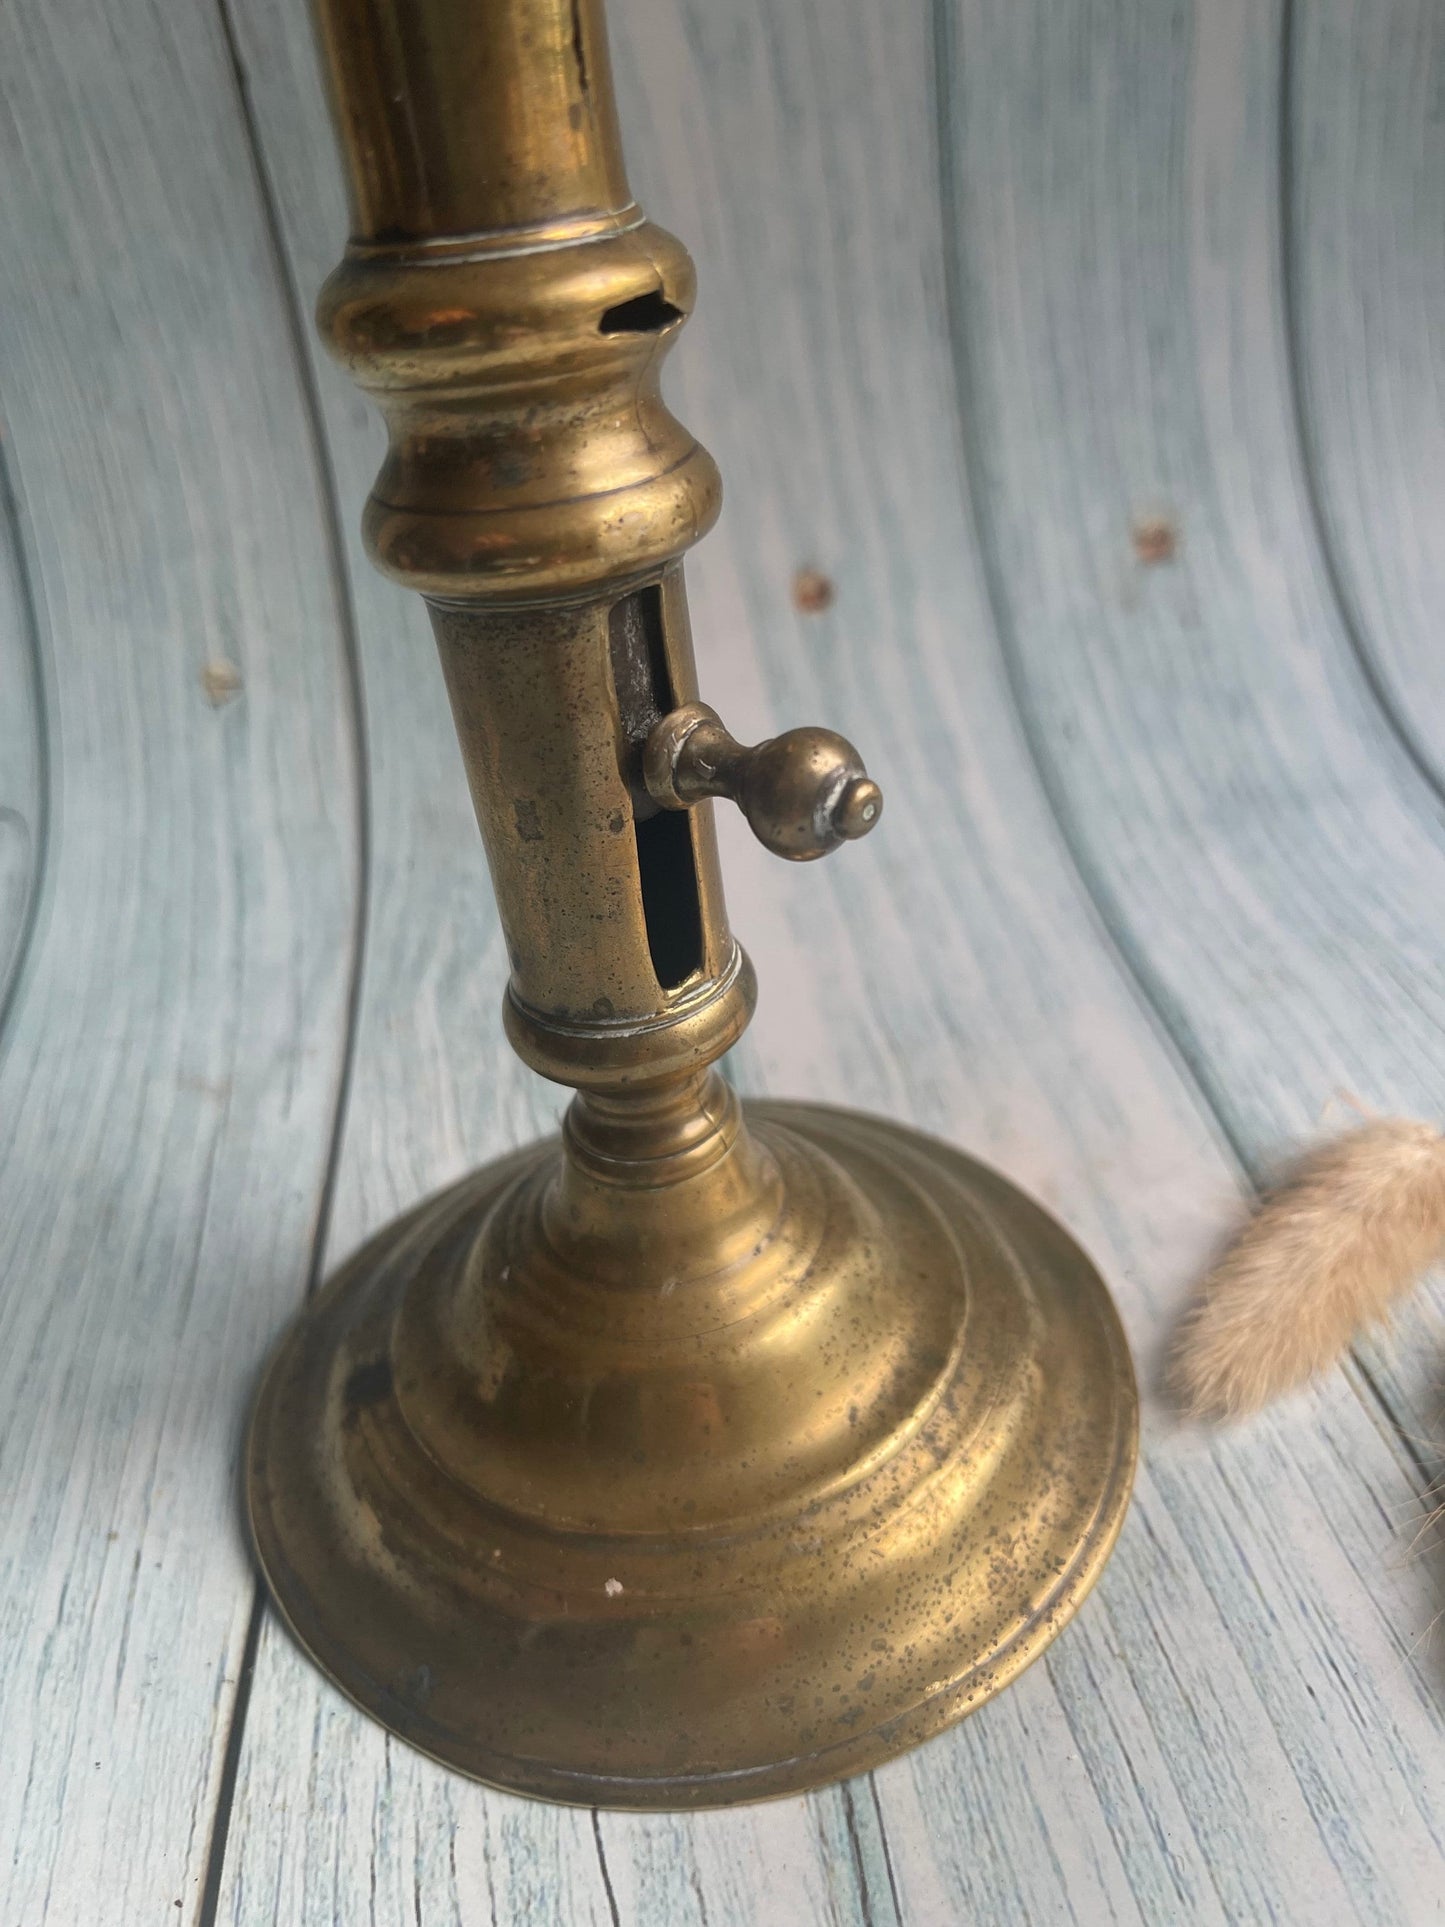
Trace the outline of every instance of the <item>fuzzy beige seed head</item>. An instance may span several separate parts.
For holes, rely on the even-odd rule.
[[[1186,1407],[1196,1416],[1237,1416],[1252,1411],[1338,1361],[1361,1332],[1381,1322],[1445,1248],[1445,1139],[1429,1125],[1407,1120],[1377,1120],[1309,1153],[1269,1196],[1208,1278],[1180,1334],[1170,1379]]]

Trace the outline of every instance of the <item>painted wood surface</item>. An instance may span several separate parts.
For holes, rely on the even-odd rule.
[[[139,0],[0,11],[4,195],[0,195],[0,373],[11,568],[30,582],[1,601],[6,802],[46,774],[47,859],[33,918],[7,947],[19,966],[0,1041],[0,1734],[0,1919],[11,1924],[196,1919],[254,1591],[234,1504],[238,1435],[251,1377],[310,1270],[338,1097],[357,899],[355,746],[317,470],[222,37],[204,9],[160,15]],[[43,696],[48,769],[18,719],[36,725]],[[241,678],[231,701],[214,696],[222,661]],[[24,650],[39,650],[39,683],[14,673]]]
[[[5,693],[0,705],[0,1025],[14,995],[37,916],[48,834],[47,726],[42,685],[38,623],[24,529],[4,445],[0,441],[0,690]]]
[[[9,487],[0,521],[0,981],[15,985],[0,1041],[0,1731],[0,1920],[792,1926],[792,1922],[1433,1921],[1445,1892],[1445,1692],[1427,1630],[1441,1603],[1439,1570],[1404,1555],[1437,1430],[1438,1318],[1236,1435],[1183,1431],[1153,1391],[1162,1341],[1203,1258],[1281,1144],[1314,1127],[1338,1085],[1377,1105],[1440,1114],[1444,679],[1430,647],[1439,556],[1440,29],[1430,0],[1254,6],[1247,0],[907,0],[612,0],[613,37],[635,186],[699,258],[702,303],[675,360],[677,406],[723,464],[726,515],[690,569],[705,690],[741,737],[817,717],[858,739],[890,795],[880,836],[822,866],[778,866],[725,825],[730,901],[764,991],[736,1070],[746,1089],[866,1104],[968,1144],[1037,1192],[1081,1234],[1114,1282],[1147,1385],[1146,1449],[1134,1511],[1097,1595],[1043,1663],[952,1735],[844,1789],[731,1814],[647,1818],[551,1809],[471,1787],[392,1742],[325,1687],[258,1606],[232,1502],[237,1427],[260,1351],[312,1279],[406,1202],[552,1122],[562,1099],[510,1058],[496,1022],[505,963],[425,618],[366,566],[354,534],[380,431],[312,344],[308,309],[346,225],[304,17],[292,0],[234,0],[231,13],[22,3],[0,18],[0,421]],[[789,590],[802,565],[835,582],[827,612],[799,612]]]
[[[1083,60],[1041,0],[967,21],[950,62],[954,341],[986,568],[1020,711],[1075,857],[1120,946],[1241,1156],[1258,1171],[1278,1147],[1311,1133],[1340,1089],[1375,1107],[1438,1116],[1445,1073],[1445,807],[1377,698],[1334,582],[1357,579],[1356,559],[1332,548],[1312,509],[1289,366],[1281,155],[1285,79],[1313,69],[1287,60],[1289,16],[1245,1],[1101,8]],[[1389,1349],[1368,1348],[1365,1370],[1404,1434],[1426,1441],[1438,1428],[1438,1298]],[[1162,517],[1176,549],[1168,564],[1142,564],[1130,535]],[[1336,83],[1351,57],[1340,34]]]
[[[1329,6],[1298,5],[1284,73],[1286,294],[1305,468],[1343,621],[1398,730],[1436,787],[1445,777],[1445,656],[1439,648],[1439,612],[1445,599],[1445,251],[1441,236],[1441,182],[1445,177],[1445,11],[1408,0],[1334,0]]]

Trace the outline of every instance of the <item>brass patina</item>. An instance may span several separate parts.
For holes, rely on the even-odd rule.
[[[275,1355],[258,1401],[247,1456],[253,1535],[280,1611],[325,1672],[393,1731],[464,1772],[522,1793],[620,1806],[687,1807],[790,1793],[871,1766],[977,1707],[1037,1655],[1066,1621],[1108,1557],[1127,1499],[1135,1451],[1137,1395],[1106,1289],[1069,1237],[1011,1185],[942,1144],[881,1120],[800,1104],[742,1104],[713,1067],[749,1020],[755,981],[724,914],[710,798],[732,797],[770,849],[804,860],[872,830],[882,801],[849,743],[813,728],[744,750],[698,699],[680,559],[719,510],[716,468],[660,399],[659,365],[694,301],[689,255],[635,208],[623,172],[599,0],[319,0],[353,199],[354,237],[320,304],[326,340],[386,415],[391,445],[365,517],[376,562],[427,597],[511,958],[506,1031],[530,1067],[577,1090],[560,1137],[485,1169],[383,1231],[318,1295]]]

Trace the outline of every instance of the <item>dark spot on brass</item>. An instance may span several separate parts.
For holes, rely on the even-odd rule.
[[[584,96],[588,93],[589,79],[585,43],[581,15],[580,0],[571,0],[572,32],[572,49],[577,70],[579,86]]]
[[[399,1696],[421,1709],[425,1707],[433,1692],[434,1679],[431,1667],[422,1663],[400,1684]]]
[[[520,455],[505,455],[492,463],[491,478],[497,488],[505,490],[523,488],[534,478],[534,464]]]
[[[358,1366],[348,1375],[343,1396],[348,1412],[354,1413],[382,1401],[390,1395],[393,1387],[393,1375],[390,1359],[383,1357]]]
[[[535,801],[528,799],[515,799],[513,805],[515,826],[520,839],[527,842],[538,842],[544,839],[540,822],[538,807]]]

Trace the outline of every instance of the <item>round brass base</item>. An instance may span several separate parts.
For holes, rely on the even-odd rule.
[[[1072,1614],[1108,1556],[1127,1504],[1137,1437],[1137,1396],[1125,1343],[1106,1290],[1085,1256],[1044,1212],[1001,1178],[942,1144],[881,1120],[808,1105],[757,1104],[746,1118],[774,1180],[771,1230],[739,1251],[722,1236],[717,1273],[658,1284],[653,1252],[638,1250],[636,1287],[566,1277],[546,1215],[558,1145],[535,1146],[471,1177],[389,1227],[353,1258],[304,1314],[274,1357],[257,1403],[247,1455],[251,1525],[268,1582],[295,1635],[329,1677],[391,1730],[441,1761],[498,1787],[564,1801],[641,1808],[693,1808],[795,1793],[868,1768],[944,1728],[998,1691],[1042,1650]]]

